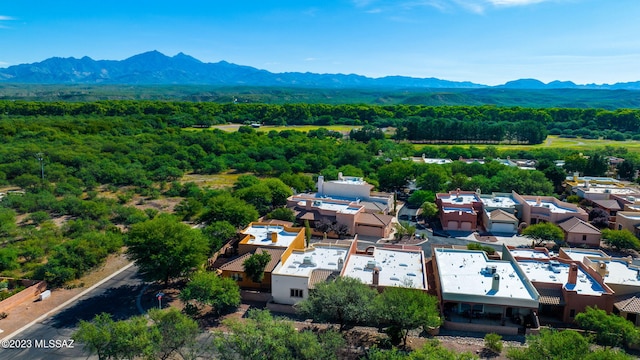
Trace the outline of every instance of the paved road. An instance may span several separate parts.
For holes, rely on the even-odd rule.
[[[90,320],[96,315],[102,312],[110,313],[116,321],[140,314],[136,304],[136,298],[145,284],[137,275],[137,267],[132,266],[78,299],[78,301],[50,317],[32,326],[14,337],[13,340],[24,340],[22,345],[31,339],[31,348],[25,349],[0,349],[0,359],[26,359],[30,360],[45,359],[87,359],[87,354],[83,352],[83,347],[76,343],[72,344],[73,348],[64,347],[65,343],[69,345],[71,335],[76,329],[77,323],[81,320]],[[41,340],[45,340],[44,345],[53,345],[48,348],[42,346]],[[58,340],[58,343],[49,344],[49,340]]]

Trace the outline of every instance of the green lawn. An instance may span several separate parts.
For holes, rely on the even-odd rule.
[[[503,144],[495,145],[473,144],[456,144],[456,146],[467,147],[473,146],[482,149],[488,146],[495,146],[499,151],[506,150],[513,150],[553,149],[568,149],[582,151],[592,150],[598,148],[603,148],[606,146],[627,148],[631,152],[640,152],[640,141],[626,140],[628,141],[619,141],[596,139],[568,138],[560,138],[557,136],[548,136],[544,143],[535,145],[515,145]],[[419,150],[426,147],[439,145],[425,144],[416,144],[415,148]]]

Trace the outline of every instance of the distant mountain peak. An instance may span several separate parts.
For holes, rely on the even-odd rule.
[[[80,59],[55,57],[36,63],[11,66],[0,70],[0,83],[65,84],[188,84],[227,86],[290,86],[314,88],[377,88],[400,89],[471,89],[488,88],[488,86],[470,82],[449,81],[436,78],[418,78],[394,75],[380,78],[371,78],[355,74],[324,74],[292,72],[275,73],[247,66],[234,64],[223,60],[216,63],[205,63],[182,52],[170,57],[156,50],[152,50],[121,60],[101,60],[97,61],[85,56]],[[520,79],[505,83],[497,88],[524,89],[559,89],[563,88],[608,89],[621,89],[640,90],[640,82],[623,83],[611,85],[578,85],[569,81],[553,81],[547,84],[535,79]]]

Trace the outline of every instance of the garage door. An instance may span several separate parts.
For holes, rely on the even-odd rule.
[[[467,231],[472,230],[472,223],[470,222],[462,222],[461,225],[461,230],[463,230]]]
[[[494,223],[491,230],[492,232],[501,233],[515,233],[515,229],[513,224],[507,223]]]
[[[458,222],[456,221],[449,221],[447,224],[447,229],[450,230],[457,230],[458,228]]]

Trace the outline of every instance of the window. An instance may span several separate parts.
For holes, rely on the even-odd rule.
[[[304,291],[301,289],[290,289],[290,297],[294,297],[301,298],[303,297]]]
[[[582,235],[582,240],[585,241],[587,240],[587,235]]]
[[[575,309],[571,309],[569,315],[570,318],[574,318],[575,316]]]
[[[233,273],[231,276],[232,279],[236,281],[242,281],[243,277],[242,278],[242,274],[237,273]]]
[[[618,230],[622,230],[622,224],[618,224]]]

